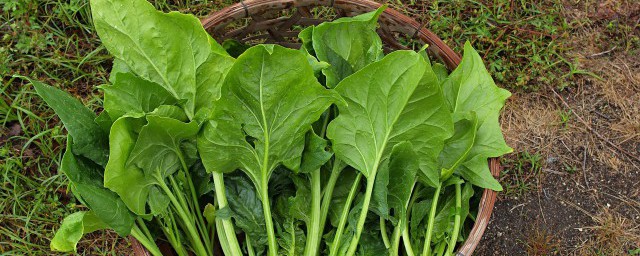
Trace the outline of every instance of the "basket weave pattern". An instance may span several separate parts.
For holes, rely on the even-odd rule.
[[[320,18],[315,18],[312,13],[313,8],[323,6],[332,8],[335,13],[335,18],[353,16],[378,9],[382,4],[367,0],[247,0],[227,7],[203,19],[202,23],[207,32],[220,42],[226,39],[233,39],[250,44],[258,42],[277,44],[292,48],[299,48],[300,44],[296,39],[301,27],[316,25],[329,20]],[[451,70],[455,69],[461,61],[460,57],[437,36],[415,20],[391,8],[387,8],[379,19],[380,28],[378,32],[384,44],[385,50],[408,49],[398,41],[398,36],[429,45],[428,50],[429,54],[439,59]],[[496,198],[496,191],[485,189],[481,198],[476,221],[467,239],[458,249],[457,256],[463,256],[471,255],[480,241],[489,221]],[[150,255],[140,243],[131,238],[134,254],[138,256],[145,256]],[[488,163],[492,174],[497,177],[502,169],[497,158],[491,158]]]

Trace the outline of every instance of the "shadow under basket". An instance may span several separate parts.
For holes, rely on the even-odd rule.
[[[296,38],[302,28],[338,18],[352,16],[376,10],[382,4],[367,0],[247,0],[232,5],[210,15],[201,20],[206,31],[219,42],[229,39],[233,39],[249,44],[269,43],[297,49],[301,45]],[[440,60],[449,70],[455,69],[462,59],[436,35],[426,28],[426,23],[421,23],[391,8],[387,8],[380,16],[378,33],[382,39],[385,51],[418,48],[425,44],[429,45],[427,51],[431,58]],[[485,188],[480,201],[476,220],[466,240],[457,250],[457,256],[467,256],[472,255],[484,232],[491,216],[496,198],[496,192]],[[151,256],[149,252],[134,238],[130,237],[135,256]],[[497,178],[502,170],[498,158],[491,158],[488,162],[492,175]],[[173,255],[170,248],[160,246],[164,255]]]

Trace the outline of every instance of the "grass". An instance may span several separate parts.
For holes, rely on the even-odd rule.
[[[11,76],[17,74],[32,77],[62,88],[72,93],[99,112],[102,98],[95,86],[106,83],[112,59],[101,45],[92,26],[88,0],[0,0],[0,123],[0,226],[0,255],[35,255],[50,254],[48,243],[59,223],[65,215],[83,209],[66,188],[67,178],[57,172],[64,143],[64,130],[51,110],[35,95],[32,87]],[[542,0],[410,1],[387,0],[392,6],[423,22],[457,51],[461,52],[464,42],[468,39],[483,56],[499,84],[516,92],[524,93],[549,88],[570,88],[577,76],[599,77],[582,69],[578,58],[567,53],[571,50],[571,34],[574,27],[592,25],[590,18],[580,17],[568,18],[563,2],[559,0]],[[543,159],[539,153],[524,151],[503,160],[504,170],[502,177],[506,196],[521,196],[536,187],[535,180],[540,173]],[[596,38],[605,50],[614,48],[639,55],[640,41],[635,32],[637,28],[626,22],[612,20],[607,23],[607,35],[616,39]],[[79,244],[79,253],[94,255],[127,255],[128,242],[110,232],[96,232]],[[237,1],[233,0],[158,0],[153,2],[156,7],[165,11],[178,11],[203,16]],[[567,110],[559,112],[562,128],[571,122],[571,113]],[[567,164],[565,171],[572,174],[578,168]],[[544,243],[548,233],[540,234],[539,242]]]

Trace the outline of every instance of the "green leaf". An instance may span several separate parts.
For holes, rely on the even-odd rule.
[[[347,199],[350,191],[354,183],[357,176],[357,171],[351,168],[342,169],[345,169],[341,171],[340,178],[338,179],[334,188],[331,200],[331,206],[329,209],[328,217],[330,222],[333,227],[337,227],[340,220],[340,216]]]
[[[226,193],[230,209],[232,213],[231,217],[235,220],[235,225],[249,235],[250,238],[254,247],[258,246],[259,247],[267,244],[267,234],[261,200],[258,195],[250,180],[241,176],[235,176],[225,175],[225,183]]]
[[[125,236],[129,234],[134,223],[134,217],[125,204],[116,194],[103,186],[102,171],[101,167],[89,160],[81,156],[77,156],[72,153],[74,143],[72,138],[68,135],[67,147],[62,160],[61,169],[69,179],[72,185],[75,189],[74,192],[78,194],[89,209],[102,221],[121,236]]]
[[[485,67],[479,54],[471,47],[470,43],[466,42],[463,59],[459,66],[455,69],[443,83],[443,92],[448,105],[453,113],[454,121],[458,121],[468,116],[471,112],[475,112],[478,122],[479,127],[477,132],[475,145],[472,150],[488,157],[496,157],[510,152],[513,150],[507,146],[502,135],[498,119],[500,110],[504,107],[505,100],[512,94],[507,91],[496,86],[491,76]]]
[[[44,100],[57,114],[74,141],[73,153],[87,158],[102,166],[106,164],[108,156],[108,139],[107,135],[98,123],[95,122],[96,114],[91,110],[86,107],[78,100],[66,92],[59,89],[25,77],[20,77],[30,81],[34,86],[37,92]]]
[[[158,84],[144,80],[130,73],[116,73],[113,79],[113,85],[100,87],[104,92],[104,108],[109,114],[112,119],[115,120],[128,113],[135,114],[142,114],[151,112],[161,105],[174,105],[178,101],[168,91]]]
[[[56,232],[50,243],[50,247],[52,251],[67,252],[75,252],[77,244],[84,234],[91,233],[91,232],[107,228],[106,224],[99,219],[92,211],[83,211],[71,214],[64,218],[59,229]]]
[[[390,209],[394,209],[394,216],[398,219],[404,219],[406,215],[408,203],[410,199],[416,179],[417,172],[419,168],[417,160],[419,158],[415,151],[414,152],[410,142],[403,142],[398,144],[393,148],[389,165],[389,175],[388,196],[387,196]]]
[[[216,212],[215,208],[211,203],[207,203],[204,208],[203,215],[208,224],[215,224]]]
[[[432,66],[432,68],[438,79],[438,81],[442,82],[446,80],[446,79],[449,75],[449,72],[446,66],[442,64],[438,63],[434,63]]]
[[[439,163],[445,173],[452,174],[466,159],[473,146],[475,140],[478,122],[474,112],[470,112],[469,119],[461,119],[454,124],[455,131],[453,136],[446,141],[443,149],[439,157]]]
[[[213,100],[217,94],[218,86],[217,81],[221,81],[225,70],[232,61],[223,48],[210,37],[196,17],[175,12],[165,13],[158,11],[149,3],[145,0],[90,0],[91,6],[93,21],[100,39],[107,49],[116,59],[120,59],[137,75],[146,80],[154,82],[164,87],[171,95],[180,100],[185,100],[184,105],[185,112],[191,119],[198,109],[205,107]],[[202,102],[197,102],[196,94],[212,94],[214,98],[207,96]]]
[[[380,229],[376,226],[370,223],[370,226],[366,228],[362,235],[362,237],[358,245],[358,256],[376,256],[389,255],[388,249],[386,247],[380,236]]]
[[[323,71],[327,81],[327,86],[331,88],[335,87],[340,81],[368,65],[378,60],[383,56],[382,43],[380,38],[376,31],[377,20],[386,7],[384,6],[375,11],[353,17],[346,17],[338,19],[332,22],[326,22],[321,24],[314,28],[304,30],[299,34],[306,49],[309,50],[309,40],[312,41],[313,51],[308,51],[312,54],[315,54],[320,61],[329,63],[331,66]]]
[[[146,177],[143,170],[134,165],[128,165],[127,162],[137,140],[139,131],[145,123],[144,119],[140,117],[135,117],[125,116],[116,120],[111,128],[110,139],[110,158],[105,169],[104,178],[104,186],[117,193],[132,212],[138,215],[143,215],[147,214],[146,203],[149,197],[149,187],[154,183],[150,177]]]
[[[184,159],[182,147],[184,141],[194,139],[199,129],[198,124],[194,121],[187,123],[168,117],[150,115],[146,117],[148,123],[141,128],[139,135],[134,148],[131,152],[128,164],[134,164],[143,170],[147,176],[159,172],[162,178],[167,177],[177,170],[181,168],[181,158]]]
[[[305,243],[306,241],[306,236],[304,232],[301,227],[301,222],[296,221],[291,218],[286,220],[283,224],[283,229],[285,230],[279,232],[278,244],[284,249],[281,251],[281,255],[295,256],[304,254]]]
[[[383,160],[388,158],[394,145],[404,141],[412,141],[413,150],[419,155],[420,169],[431,185],[438,184],[439,172],[433,175],[434,170],[437,170],[437,157],[443,146],[444,140],[450,136],[453,129],[449,112],[442,104],[443,100],[436,83],[428,83],[422,80],[428,63],[418,54],[410,51],[395,51],[378,62],[372,64],[342,81],[335,89],[346,100],[347,105],[339,106],[340,115],[330,123],[327,132],[327,137],[331,139],[336,156],[363,173],[367,177],[376,172]]]
[[[496,191],[502,191],[503,189],[499,182],[494,178],[490,171],[488,162],[486,157],[479,155],[467,160],[462,166],[456,170],[464,179],[468,181],[474,185],[484,188],[490,189]]]
[[[470,198],[472,197],[474,193],[473,189],[466,184],[465,185],[461,195],[462,209],[456,209],[455,202],[455,194],[452,189],[445,193],[443,202],[438,204],[437,210],[434,222],[433,233],[434,238],[432,241],[437,243],[439,241],[445,239],[445,234],[449,234],[453,231],[454,223],[454,218],[456,211],[460,211],[461,216],[463,216],[463,221],[466,216],[468,212],[469,207],[468,207]],[[466,215],[461,215],[464,213]]]
[[[324,139],[315,134],[313,131],[309,131],[306,136],[306,141],[304,150],[302,156],[300,169],[299,173],[309,173],[313,171],[318,171],[320,167],[324,165],[333,155],[333,153],[327,150],[328,142]]]
[[[387,220],[391,220],[395,226],[398,220],[404,219],[407,209],[406,209],[416,180],[418,168],[418,155],[414,152],[410,142],[401,142],[392,149],[390,160],[385,162],[378,173],[375,181],[372,205],[374,211],[379,215]],[[389,215],[391,210],[393,210],[393,216]]]
[[[240,169],[246,173],[261,191],[272,171],[281,164],[292,170],[299,170],[300,160],[304,147],[305,135],[311,126],[330,105],[337,100],[338,96],[322,87],[316,80],[305,56],[299,51],[273,45],[259,45],[249,49],[239,57],[227,76],[222,89],[222,98],[218,101],[212,120],[206,123],[198,140],[198,146],[205,166],[208,171],[229,172]]]

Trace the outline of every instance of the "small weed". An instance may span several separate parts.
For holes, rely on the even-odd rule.
[[[536,153],[531,153],[527,151],[524,151],[502,159],[502,165],[504,168],[501,174],[501,183],[504,188],[504,196],[522,196],[532,189],[535,185],[532,181],[539,176],[541,170],[542,156]]]
[[[545,229],[541,229],[537,224],[533,228],[533,232],[528,237],[526,241],[526,247],[527,255],[534,256],[541,256],[556,255],[557,251],[560,246],[560,241],[551,233]]]

